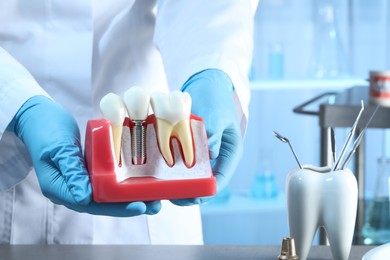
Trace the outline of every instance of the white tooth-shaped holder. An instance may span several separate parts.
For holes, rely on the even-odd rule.
[[[209,156],[207,136],[203,119],[194,115],[190,115],[191,130],[193,137],[195,164],[189,168],[185,165],[179,143],[176,139],[172,140],[172,148],[175,162],[174,166],[168,166],[159,150],[155,128],[156,119],[154,115],[149,115],[144,123],[146,127],[146,164],[136,165],[132,163],[131,142],[131,133],[130,129],[134,123],[127,117],[124,122],[122,141],[121,161],[117,162],[114,155],[109,121],[104,119],[88,120],[85,143],[85,159],[92,184],[93,198],[96,202],[122,202],[139,201],[164,200],[202,197],[216,195],[216,180],[212,173]]]
[[[355,177],[352,172],[348,169],[333,171],[328,167],[303,166],[302,169],[297,168],[290,171],[286,181],[286,190],[290,237],[295,238],[296,251],[298,256],[303,260],[307,259],[316,231],[321,225],[325,229],[334,259],[343,260],[347,260],[350,253],[354,231],[357,210],[358,196],[357,182]]]

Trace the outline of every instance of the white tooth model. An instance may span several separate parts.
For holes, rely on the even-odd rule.
[[[191,98],[188,93],[179,91],[174,91],[170,93],[164,93],[156,92],[151,95],[151,105],[156,118],[157,136],[159,147],[162,155],[169,166],[174,166],[174,158],[170,147],[171,143],[171,137],[177,138],[181,145],[182,151],[183,151],[184,161],[187,167],[191,167],[194,162],[194,153],[192,137],[190,125],[191,104],[192,104]]]
[[[125,106],[121,97],[113,93],[109,93],[103,97],[100,102],[100,109],[102,113],[104,118],[110,122],[111,126],[113,144],[115,157],[118,165],[120,161],[121,145],[123,126],[124,118],[125,120],[126,110]]]
[[[347,260],[350,252],[354,231],[357,208],[358,196],[358,191],[356,178],[349,169],[331,171],[330,167],[322,167],[304,166],[303,169],[295,169],[289,172],[286,182],[286,188],[288,212],[290,234],[295,240],[296,250],[299,257],[304,260],[307,258],[316,230],[321,226],[325,228],[334,259],[343,260]]]
[[[146,152],[145,133],[146,129],[143,125],[148,115],[150,102],[150,98],[146,91],[138,86],[134,86],[128,90],[124,93],[124,102],[125,102],[130,120],[133,120],[134,125],[131,129],[132,143],[131,142],[132,150],[132,160],[134,164],[144,164],[146,159]]]

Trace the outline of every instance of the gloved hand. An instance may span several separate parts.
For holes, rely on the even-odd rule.
[[[55,203],[64,205],[69,208],[81,212],[85,212],[93,214],[115,216],[133,216],[143,214],[155,214],[160,210],[161,205],[160,201],[149,202],[117,203],[95,203],[92,199],[92,192],[91,185],[82,154],[80,142],[79,130],[76,122],[70,113],[58,104],[43,96],[36,96],[29,99],[19,110],[7,128],[12,131],[23,141],[27,148],[32,159],[41,189],[43,194]]]
[[[234,87],[229,77],[222,71],[214,69],[208,69],[194,75],[183,85],[182,90],[189,93],[192,99],[192,113],[203,118],[208,136],[208,141],[212,170],[217,182],[217,192],[222,190],[227,184],[234,172],[242,155],[243,147],[242,136],[233,98]],[[187,205],[198,204],[210,198],[196,198],[192,199],[172,200],[172,203],[179,205]]]

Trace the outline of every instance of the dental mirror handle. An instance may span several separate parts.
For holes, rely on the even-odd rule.
[[[287,142],[290,147],[291,150],[297,162],[300,169],[303,169],[302,165],[301,165],[295,152],[295,151],[290,143],[291,142]]]
[[[330,129],[331,133],[331,141],[332,157],[332,164],[335,164],[336,160],[336,152],[335,135],[334,128],[332,128]]]

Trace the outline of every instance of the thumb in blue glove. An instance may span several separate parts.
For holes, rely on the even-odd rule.
[[[19,110],[7,128],[12,131],[23,141],[27,148],[32,159],[41,189],[43,194],[55,203],[64,205],[73,210],[94,214],[116,216],[132,216],[142,214],[155,214],[160,210],[161,206],[160,202],[152,202],[146,203],[142,202],[126,203],[96,203],[92,201],[92,192],[91,185],[82,154],[80,142],[79,130],[76,122],[69,112],[59,105],[46,97],[40,96],[36,96],[29,99]]]
[[[203,118],[205,123],[206,130],[208,137],[208,142],[210,157],[212,160],[212,170],[217,182],[217,191],[219,192],[226,186],[233,175],[236,168],[242,155],[243,147],[242,134],[240,128],[233,97],[234,88],[230,79],[223,71],[214,69],[209,69],[198,73],[193,76],[183,85],[182,90],[189,93],[192,99],[192,113]],[[201,203],[209,198],[194,198],[196,199],[172,200],[173,203],[179,205],[188,205]]]

